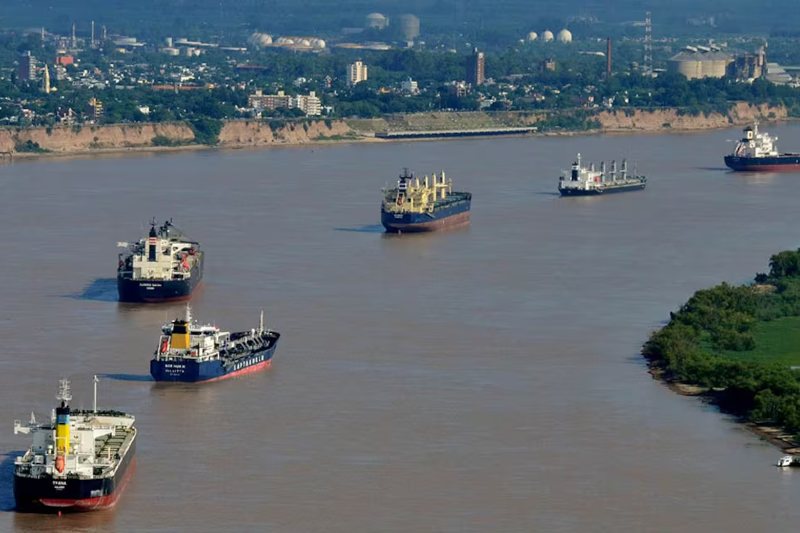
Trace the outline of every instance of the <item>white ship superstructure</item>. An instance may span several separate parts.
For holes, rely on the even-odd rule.
[[[188,240],[168,221],[157,229],[154,222],[148,237],[130,245],[131,253],[128,259],[120,258],[120,267],[126,266],[131,280],[182,280],[190,277],[193,263],[197,261],[198,243]],[[122,247],[129,247],[128,243],[118,243]]]
[[[643,189],[647,180],[642,176],[628,176],[627,161],[623,159],[620,170],[617,166],[616,161],[612,161],[608,170],[605,162],[601,162],[599,170],[593,163],[587,167],[583,167],[580,152],[570,170],[563,172],[559,179],[558,190],[563,195],[589,195]]]
[[[158,228],[153,220],[148,236],[131,245],[122,241],[117,245],[130,248],[128,254],[120,254],[117,275],[117,282],[120,301],[131,302],[159,302],[188,300],[202,279],[204,255],[197,242],[187,239],[169,220]]]
[[[119,495],[134,454],[137,431],[134,425],[135,417],[121,412],[97,409],[97,380],[95,376],[95,397],[93,410],[72,410],[69,405],[71,398],[69,382],[61,379],[58,396],[59,404],[53,411],[49,421],[38,423],[32,413],[29,423],[24,424],[16,419],[14,423],[14,434],[30,434],[33,443],[22,456],[16,458],[14,465],[14,494],[19,509],[40,507],[90,509],[112,506]]]
[[[256,367],[265,367],[269,365],[277,342],[280,337],[279,333],[264,328],[262,312],[258,328],[237,332],[222,331],[216,325],[201,325],[193,321],[190,307],[186,306],[186,318],[174,320],[164,325],[150,366],[151,374],[156,381],[184,381],[191,382],[217,379]]]
[[[736,146],[733,152],[733,156],[738,157],[749,157],[758,158],[779,156],[779,153],[776,145],[777,137],[773,137],[767,133],[759,132],[757,121],[753,126],[749,126],[744,129],[744,138],[737,142]]]

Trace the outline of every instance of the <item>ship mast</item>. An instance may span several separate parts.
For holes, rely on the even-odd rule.
[[[97,375],[93,375],[93,411],[96,415],[97,411],[97,384],[99,381]]]
[[[69,380],[62,378],[59,383],[59,391],[57,395],[56,394],[56,399],[66,404],[72,399]]]

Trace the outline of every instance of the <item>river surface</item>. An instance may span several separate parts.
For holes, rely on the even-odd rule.
[[[726,171],[721,158],[741,132],[735,129],[699,134],[496,139],[349,145],[31,161],[0,166],[0,465],[0,531],[326,531],[795,531],[800,517],[800,474],[772,467],[781,453],[698,399],[678,396],[648,376],[639,347],[695,290],[724,280],[740,284],[766,268],[771,253],[800,245],[800,174],[736,174]],[[168,217],[206,248],[206,282],[192,302],[195,317],[231,330],[255,327],[262,307],[269,325],[282,333],[273,367],[265,372],[203,386],[159,386],[149,380],[148,363],[162,323],[184,313],[182,305],[130,305],[115,301],[116,242],[140,238],[153,217]],[[100,374],[99,405],[135,413],[139,430],[136,473],[115,510],[63,517],[13,513],[11,463],[30,441],[12,433],[13,420],[49,416],[60,376],[73,379],[73,407],[90,407],[92,373]],[[440,234],[385,236],[379,226],[380,188],[391,183],[404,165],[422,173],[445,169],[459,189],[473,192],[472,226]],[[629,157],[649,179],[647,191],[600,198],[558,198],[557,177],[580,150],[585,161]],[[764,128],[780,136],[782,149],[800,149],[800,124]]]

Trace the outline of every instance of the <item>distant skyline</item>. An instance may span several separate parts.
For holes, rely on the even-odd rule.
[[[793,0],[766,0],[759,2],[748,0],[655,0],[645,1],[623,0],[565,0],[561,1],[529,0],[411,0],[401,3],[391,0],[356,1],[344,0],[337,2],[335,11],[328,0],[141,0],[135,1],[105,0],[6,0],[0,15],[0,29],[44,26],[62,32],[75,21],[83,32],[88,32],[91,19],[118,32],[243,32],[250,29],[269,31],[337,32],[343,27],[363,27],[366,14],[380,11],[390,17],[412,12],[422,18],[423,38],[425,32],[480,31],[484,32],[559,29],[542,25],[582,26],[589,23],[616,24],[644,19],[644,11],[653,11],[655,34],[712,31],[740,33],[800,31],[800,15]]]

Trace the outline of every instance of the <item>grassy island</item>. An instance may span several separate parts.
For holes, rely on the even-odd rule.
[[[666,326],[653,334],[643,347],[643,354],[649,361],[653,374],[669,382],[695,386],[724,410],[760,426],[774,426],[796,435],[800,432],[800,250],[779,252],[771,257],[769,274],[757,274],[753,283],[739,286],[723,284],[696,292],[677,312],[672,313]]]

